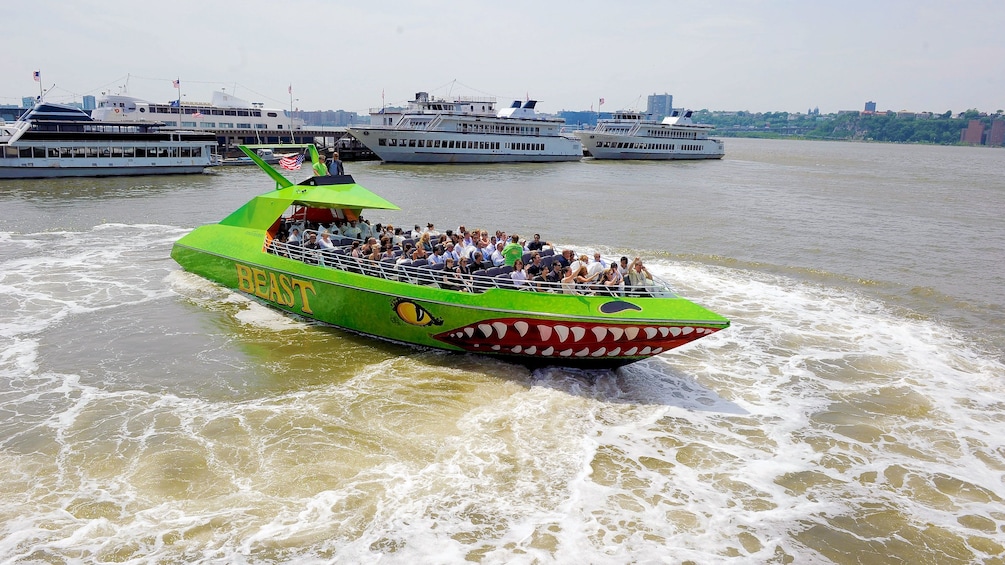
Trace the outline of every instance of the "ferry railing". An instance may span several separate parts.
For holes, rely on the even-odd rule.
[[[418,265],[353,257],[345,248],[323,249],[311,249],[274,240],[265,249],[269,253],[309,264],[390,280],[463,292],[480,293],[493,289],[584,295],[600,295],[634,297],[672,297],[677,296],[667,281],[654,276],[651,284],[633,287],[627,284],[606,286],[602,282],[579,284],[568,290],[559,282],[529,280],[518,286],[511,276],[512,267],[496,267],[485,270],[485,274],[459,274],[426,264]]]

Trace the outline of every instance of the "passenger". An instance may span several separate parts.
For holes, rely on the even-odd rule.
[[[504,246],[503,251],[506,266],[514,266],[516,260],[522,258],[524,252],[524,248],[520,243],[518,234],[512,235],[509,243]]]
[[[624,281],[623,277],[620,273],[617,266],[611,266],[604,271],[603,284],[604,290],[609,294],[613,296],[619,296],[623,294],[624,285]]]
[[[518,290],[529,290],[533,288],[528,281],[528,275],[522,259],[517,259],[513,266],[513,270],[510,274],[511,278],[513,279],[514,285]]]
[[[363,258],[364,254],[361,248],[361,243],[358,241],[353,241],[351,246],[349,255],[357,259]]]
[[[551,242],[542,242],[540,234],[535,233],[531,242],[527,243],[527,247],[528,251],[539,251],[543,250],[544,246],[552,247]]]
[[[434,245],[431,240],[430,234],[427,232],[425,232],[420,235],[419,241],[416,243],[416,247],[420,247],[424,249],[427,253],[432,253]]]
[[[588,276],[595,277],[595,280],[602,280],[603,274],[607,267],[607,263],[603,261],[599,252],[595,252],[594,255],[593,261],[588,264]]]
[[[440,287],[448,290],[463,291],[467,291],[465,282],[459,273],[452,258],[447,257],[444,262],[443,275],[440,283]]]
[[[556,260],[564,266],[562,267],[571,266],[573,259],[574,252],[570,249],[564,249],[561,253]]]
[[[577,290],[576,274],[573,273],[571,267],[564,267],[562,273],[563,275],[560,284],[562,289],[562,293],[574,295],[580,294]]]
[[[393,228],[393,234],[392,241],[393,245],[397,246],[401,246],[403,243],[405,238],[403,232],[401,228]]]
[[[286,241],[287,244],[294,245],[301,245],[301,238],[299,229],[294,227]]]
[[[334,243],[331,241],[329,231],[324,231],[321,235],[321,239],[317,242],[320,249],[324,249],[325,250],[330,249],[334,249]]]
[[[433,223],[427,223],[427,227],[424,233],[428,233],[431,237],[437,237],[441,234],[435,229],[435,227]]]
[[[406,244],[401,255],[396,259],[396,265],[411,261],[411,257],[414,250],[411,244]]]
[[[579,258],[572,261],[569,266],[570,266],[574,273],[579,273],[580,267],[588,267],[588,257],[584,254],[579,256]]]
[[[447,242],[444,247],[444,250],[443,254],[446,259],[448,257],[454,259],[455,264],[459,263],[460,256],[455,250],[455,246],[453,242]]]
[[[343,231],[342,235],[354,239],[361,239],[361,231],[357,224],[357,221],[353,220],[347,223]]]
[[[438,245],[433,247],[433,252],[428,258],[428,264],[433,265],[445,263],[444,251],[442,246]]]
[[[384,247],[380,258],[381,260],[392,259],[396,258],[393,247],[389,245]]]
[[[428,254],[423,247],[417,246],[412,253],[411,258],[413,262],[420,259],[428,259]]]
[[[415,224],[413,229],[410,234],[410,238],[416,240],[421,236],[422,232],[419,225]]]
[[[316,233],[312,232],[309,235],[308,242],[304,246],[305,248],[309,249],[313,249],[315,250],[320,248],[317,241],[317,237]]]
[[[545,274],[547,274],[545,265],[544,267],[540,254],[536,251],[532,253],[530,264],[527,265],[527,270],[528,278],[533,281],[543,281]]]
[[[650,294],[654,284],[652,275],[644,265],[641,259],[637,257],[633,261],[631,268],[628,275],[628,282],[629,292],[641,296]]]
[[[627,280],[628,272],[630,268],[629,266],[628,259],[625,255],[620,258],[620,262],[618,266],[618,269],[623,278]]]
[[[559,286],[563,277],[563,267],[560,262],[554,261],[551,266],[551,270],[545,275],[545,281],[551,290],[556,290]]]
[[[329,174],[338,175],[343,175],[345,174],[343,162],[340,159],[339,152],[334,152],[332,156],[331,163],[329,167]]]
[[[491,262],[491,257],[494,252],[496,248],[496,244],[491,244],[486,232],[483,232],[483,237],[480,241],[478,247],[478,251],[482,254],[483,258],[486,262]]]
[[[470,266],[472,272],[488,268],[488,265],[484,261],[484,256],[480,251],[476,251],[472,256],[472,260]]]
[[[503,242],[498,242],[495,248],[490,257],[492,264],[497,267],[505,265],[505,255],[503,254],[504,246]]]
[[[379,246],[371,246],[371,252],[367,258],[371,261],[376,262],[382,260],[382,254],[381,250]]]

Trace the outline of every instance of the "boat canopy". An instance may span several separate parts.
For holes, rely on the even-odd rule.
[[[273,178],[281,177],[280,187],[273,191],[258,196],[222,220],[220,224],[262,229],[268,229],[291,206],[303,206],[309,208],[351,210],[358,217],[360,210],[369,209],[399,210],[399,207],[356,183],[350,175],[313,176],[298,184],[293,184],[278,173],[272,166],[265,162],[254,152],[245,149],[245,153]],[[315,163],[318,158],[317,153],[313,146],[308,146],[312,159]],[[246,147],[250,149],[255,146],[242,146],[242,151]]]

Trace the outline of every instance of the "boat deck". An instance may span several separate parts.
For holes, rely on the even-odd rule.
[[[430,264],[426,259],[408,260],[399,263],[398,259],[403,251],[401,246],[395,246],[396,257],[378,261],[351,256],[352,242],[362,241],[343,237],[337,237],[332,240],[338,244],[333,249],[312,249],[275,240],[271,241],[266,248],[266,252],[310,264],[391,280],[461,292],[481,293],[493,289],[584,295],[673,298],[677,296],[666,281],[653,276],[653,284],[639,287],[631,287],[626,280],[621,286],[606,286],[601,283],[578,284],[574,289],[564,287],[561,282],[530,280],[518,286],[511,276],[514,267],[504,266],[478,270],[466,275],[443,270],[443,264]],[[547,269],[559,258],[551,247],[540,252],[543,266]],[[524,252],[523,263],[528,263],[535,252]],[[403,244],[413,240],[406,239]]]

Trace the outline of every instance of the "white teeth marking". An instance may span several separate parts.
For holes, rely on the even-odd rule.
[[[552,333],[552,327],[544,325],[539,325],[538,328],[541,337],[541,341],[545,342],[549,341]]]
[[[511,351],[514,353],[521,353],[522,349],[522,346],[518,345],[517,345],[513,347]]]
[[[652,339],[656,336],[657,332],[657,329],[653,327],[645,327],[644,331],[647,337],[647,339]]]
[[[492,327],[488,324],[478,324],[478,329],[485,335],[483,336],[487,338],[492,336]]]
[[[636,347],[632,347],[624,352],[625,357],[626,356],[634,356],[638,348]]]
[[[606,348],[602,347],[596,351],[592,353],[592,356],[597,357],[603,356],[606,352]]]
[[[529,323],[522,321],[518,321],[513,324],[514,329],[519,333],[520,337],[524,337],[529,329]]]
[[[694,331],[694,328],[690,327],[684,327],[682,331],[682,335],[688,335]]]
[[[464,328],[464,333],[467,335],[468,339],[472,337],[474,332],[474,328],[469,326],[469,327]]]
[[[651,347],[647,346],[646,346],[638,353],[641,355],[649,355],[651,352]]]
[[[554,349],[553,347],[549,347],[541,351],[542,356],[550,356],[554,353]]]
[[[630,340],[635,340],[639,332],[639,328],[635,327],[626,328],[625,333],[626,337]]]
[[[614,341],[620,340],[624,334],[624,329],[616,327],[610,327],[609,331],[613,337]]]
[[[572,348],[561,351],[559,354],[560,356],[567,357],[571,356],[573,352]]]
[[[494,351],[499,351],[501,348],[501,346],[497,344],[495,344],[490,348]]]
[[[606,336],[608,332],[606,327],[600,326],[595,326],[591,329],[595,335],[598,342],[602,342]]]
[[[574,354],[578,357],[583,357],[588,355],[589,353],[589,348],[585,348],[575,353],[577,354]]]
[[[661,347],[657,347],[652,350],[652,354],[656,355],[657,354],[661,353],[663,350],[663,348]]]
[[[565,326],[559,325],[554,326],[554,330],[558,337],[560,342],[563,343],[568,338],[569,332],[569,328]]]
[[[676,327],[671,327],[670,330],[671,334],[675,337],[677,337],[681,332],[680,328]]]
[[[502,322],[495,322],[491,325],[496,331],[500,340],[504,338],[507,331],[507,325]]]
[[[669,328],[665,327],[661,327],[660,326],[659,331],[662,337],[666,338],[669,333]]]
[[[621,351],[621,347],[617,347],[608,352],[608,356],[617,356]]]
[[[574,339],[574,341],[578,342],[584,337],[585,333],[585,329],[581,327],[572,327],[571,329]]]
[[[529,346],[524,352],[525,354],[530,355],[534,355],[536,352],[536,346]]]

